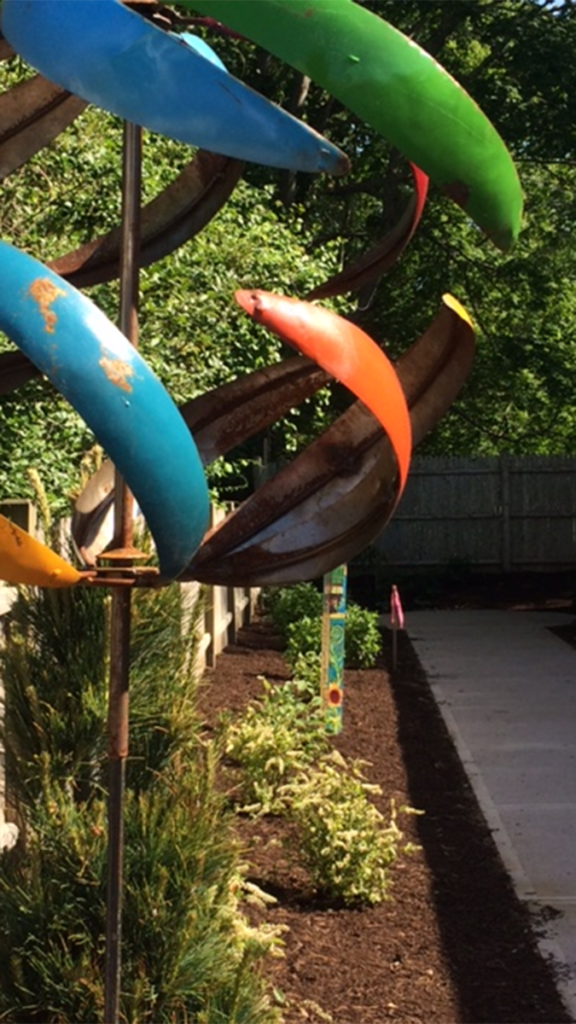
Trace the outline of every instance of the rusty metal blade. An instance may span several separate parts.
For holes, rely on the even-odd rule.
[[[429,178],[414,165],[410,164],[414,180],[414,192],[401,217],[378,243],[359,258],[321,285],[312,290],[307,296],[309,300],[329,297],[358,289],[376,280],[396,263],[410,241],[420,221],[425,204]]]
[[[471,322],[458,302],[446,294],[443,298],[443,306],[427,330],[396,363],[396,368],[409,405],[414,446],[420,443],[428,432],[435,426],[448,410],[460,391],[471,369],[475,353],[474,331]]]
[[[213,583],[241,585],[286,584],[318,576],[358,553],[383,529],[394,508],[398,489],[397,468],[389,441],[374,416],[357,401],[322,435],[210,533],[181,578]],[[225,385],[186,404],[181,410],[193,434],[205,465],[273,421],[325,383],[330,378],[307,358],[295,357]],[[457,302],[448,295],[431,325],[395,365],[407,399],[415,443],[419,442],[448,409],[466,379],[474,356],[473,329]],[[111,496],[105,466],[90,481],[73,517],[74,542],[95,557],[94,544],[106,545],[108,536],[101,526]]]
[[[2,180],[49,143],[75,119],[87,105],[84,101],[39,75],[14,86],[0,96],[0,179]]]
[[[181,406],[180,411],[194,436],[202,461],[206,465],[270,424],[309,397],[332,379],[329,375],[309,359],[297,356],[254,372],[215,389]]]
[[[71,521],[71,537],[78,553],[86,565],[95,566],[99,554],[104,551],[113,538],[114,529],[115,470],[112,461],[106,460],[91,477],[76,501]]]
[[[373,415],[357,401],[313,444],[207,535],[183,577],[207,582],[246,585],[288,583],[322,574],[360,551],[382,530],[394,509],[398,491],[397,468],[389,442]],[[416,440],[420,441],[446,411],[463,384],[472,363],[474,346],[472,326],[459,304],[446,295],[444,305],[429,328],[396,365],[408,401]]]
[[[355,403],[338,420],[290,464],[262,486],[218,527],[208,533],[200,549],[182,576],[208,582],[290,582],[309,577],[310,563],[315,567],[338,564],[342,544],[353,541],[360,551],[366,542],[366,530],[379,532],[396,503],[399,483],[396,461],[390,445],[374,417],[359,403]],[[380,434],[382,445],[375,445],[373,432]]]
[[[296,356],[252,373],[217,388],[187,403],[179,409],[193,435],[203,464],[208,464],[266,426],[313,394],[331,378],[315,364],[304,358]],[[111,463],[107,460],[90,479],[76,502],[71,524],[72,537],[77,550],[87,565],[96,565],[96,558],[105,549],[111,538],[110,525],[106,521],[113,504],[113,472]]]
[[[146,266],[170,253],[201,231],[226,202],[240,178],[244,167],[243,162],[205,151],[200,149],[174,181],[148,204],[143,209],[141,215],[141,233],[140,266]],[[118,276],[119,268],[121,232],[119,226],[106,234],[49,263],[50,268],[79,288],[108,281]]]
[[[37,376],[41,376],[41,372],[21,351],[15,352],[8,352],[0,354],[0,395],[8,393]]]

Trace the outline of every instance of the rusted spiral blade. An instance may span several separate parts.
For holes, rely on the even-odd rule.
[[[395,264],[402,254],[410,241],[420,221],[425,204],[428,188],[428,177],[414,165],[410,164],[414,181],[414,192],[402,215],[396,223],[377,244],[341,271],[308,293],[307,299],[320,299],[360,289],[365,285],[374,282]]]
[[[252,584],[287,583],[320,575],[357,553],[380,532],[393,511],[398,493],[397,467],[389,441],[375,418],[360,401],[355,403],[315,442],[207,535],[182,578],[196,578],[205,582],[245,585]],[[457,302],[447,295],[444,306],[430,327],[397,364],[398,375],[407,397],[416,441],[420,441],[444,414],[462,386],[472,364],[474,349],[473,333],[469,319]]]
[[[240,178],[244,167],[244,162],[199,150],[174,181],[141,210],[141,227],[140,266],[147,266],[172,252],[202,230],[227,201]],[[117,227],[106,234],[49,263],[50,268],[77,287],[84,287],[111,280],[119,275],[121,228]]]
[[[427,330],[397,361],[396,369],[409,405],[412,430],[413,446],[418,445],[446,413],[458,395],[471,369],[475,353],[475,345],[473,327],[468,315],[461,305],[453,296],[446,294],[443,298],[443,306]]]
[[[14,86],[0,96],[0,179],[4,179],[59,135],[86,107],[87,103],[39,75]]]
[[[356,554],[380,532],[392,512],[397,494],[397,467],[387,438],[375,417],[358,400],[317,440],[207,536],[181,578],[236,585],[294,582],[319,575]],[[187,403],[180,409],[194,435],[203,464],[207,464],[274,421],[326,383],[331,377],[309,360],[297,356],[238,379]],[[450,296],[444,296],[444,304],[431,325],[395,365],[409,406],[414,445],[420,442],[446,412],[463,385],[474,358],[474,339],[470,322],[461,306]],[[113,499],[111,465],[105,463],[87,486],[75,510],[72,527],[74,542],[91,552],[90,565],[111,536],[101,527]]]
[[[181,406],[180,411],[194,437],[203,464],[207,465],[248,438],[254,435],[314,393],[332,378],[310,360],[297,356],[254,372],[202,395]],[[80,556],[87,565],[95,565],[97,557],[106,549],[113,536],[111,514],[114,498],[114,468],[108,459],[89,480],[76,503],[71,522],[72,539]]]
[[[363,410],[354,405],[298,457],[262,486],[218,527],[205,538],[201,548],[183,576],[207,582],[230,583],[242,580],[242,584],[268,582],[290,582],[308,577],[310,558],[318,565],[320,557],[334,566],[334,553],[352,529],[357,536],[362,511],[369,509],[372,517],[375,500],[387,519],[395,504],[398,492],[397,465],[390,445],[374,417],[369,417],[385,442],[385,449],[375,454],[369,450],[375,446],[362,435]],[[361,546],[365,543],[362,535],[358,539]]]
[[[331,380],[331,376],[310,360],[296,356],[247,375],[194,399],[179,408],[194,436],[204,465],[208,464],[248,438],[253,436],[309,397]]]

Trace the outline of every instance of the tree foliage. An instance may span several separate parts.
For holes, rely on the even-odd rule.
[[[394,356],[407,347],[429,323],[445,291],[452,291],[468,308],[477,327],[478,354],[471,378],[455,407],[425,443],[424,451],[448,454],[571,452],[576,438],[570,383],[576,343],[571,286],[576,267],[571,237],[576,189],[576,143],[572,105],[576,84],[576,11],[572,3],[549,0],[365,0],[365,4],[427,48],[473,96],[500,132],[516,160],[526,201],[524,227],[516,248],[507,256],[497,252],[461,211],[433,187],[420,229],[399,264],[373,288],[346,297],[338,304]],[[237,311],[231,298],[235,288],[256,286],[300,296],[374,242],[399,215],[410,194],[407,164],[389,145],[321,89],[252,44],[201,26],[190,11],[171,7],[172,16],[203,33],[236,75],[301,116],[344,148],[352,160],[352,174],[339,180],[249,166],[232,199],[201,235],[141,274],[141,350],[178,402],[279,357],[282,347]],[[45,260],[106,230],[119,219],[121,127],[117,119],[90,107],[53,143],[5,181],[0,223],[2,236]],[[81,422],[45,382],[36,382],[0,402],[0,490],[6,497],[27,495],[26,467],[37,466],[53,503],[62,511],[78,478],[81,458],[94,442]],[[143,189],[147,200],[167,184],[190,154],[187,148],[145,132]],[[276,450],[291,450],[305,443],[328,415],[325,395],[270,431]],[[113,284],[88,290],[113,320],[117,318],[118,288]],[[16,58],[0,66],[6,86],[30,71]],[[259,439],[240,454],[253,458],[259,451]]]

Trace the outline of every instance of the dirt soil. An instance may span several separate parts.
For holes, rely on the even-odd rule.
[[[405,836],[420,845],[420,851],[392,868],[392,899],[377,907],[359,910],[347,909],[321,901],[303,871],[290,862],[278,844],[283,835],[283,824],[271,818],[240,826],[253,880],[278,900],[265,914],[266,920],[287,926],[284,959],[270,961],[267,970],[271,985],[281,995],[285,1024],[383,1024],[386,1020],[404,1024],[466,1024],[557,1024],[572,1021],[557,992],[553,962],[545,962],[537,950],[535,936],[546,921],[532,917],[516,897],[406,633],[399,632],[396,670],[390,671],[390,633],[385,630],[382,660],[376,669],[346,672],[343,733],[332,742],[346,757],[368,760],[367,776],[382,787],[381,809],[387,814],[390,798],[423,811],[422,815],[401,818]],[[241,631],[236,642],[220,656],[215,669],[208,670],[200,706],[208,724],[223,710],[238,712],[261,693],[260,675],[276,683],[289,677],[276,637],[267,623],[258,620]],[[533,583],[526,578],[498,581],[452,589],[451,596],[435,594],[436,606],[572,609],[572,595],[568,580],[551,576]],[[566,631],[568,642],[574,635],[574,627]]]

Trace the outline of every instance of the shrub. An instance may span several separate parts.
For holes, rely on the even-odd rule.
[[[397,810],[392,802],[389,820],[385,819],[369,798],[382,792],[379,787],[369,784],[363,774],[361,762],[348,762],[336,751],[331,751],[318,701],[305,703],[292,683],[274,686],[265,680],[263,701],[251,703],[237,723],[228,726],[226,749],[241,770],[242,811],[254,815],[269,813],[283,816],[296,827],[288,832],[290,850],[308,871],[313,883],[325,896],[348,905],[372,905],[390,897],[390,868],[399,857],[410,852],[414,847],[405,842],[397,821]]]
[[[274,589],[267,589],[261,597],[263,609],[270,617],[277,630],[286,638],[290,624],[291,624],[305,617],[313,617],[320,616],[322,612],[322,596],[312,583],[300,583],[293,586]]]
[[[298,827],[297,834],[298,854],[319,890],[325,895],[349,905],[359,904],[372,905],[390,898],[391,881],[389,869],[400,856],[412,852],[416,847],[405,842],[397,821],[398,812],[392,802],[388,822],[370,800],[370,794],[381,793],[380,788],[369,784],[363,776],[361,762],[346,762],[336,751],[323,757],[316,768],[300,773],[284,792],[290,817]]]
[[[374,666],[381,648],[381,637],[378,625],[378,617],[377,613],[366,610],[352,602],[347,607],[345,630],[345,663],[347,667],[369,668]],[[287,639],[285,656],[290,666],[294,668],[300,655],[320,654],[322,639],[322,618],[305,616],[287,625],[286,633]]]
[[[26,841],[0,857],[0,1019],[17,1024],[88,1024],[103,1017],[104,939],[106,888],[105,738],[106,620],[108,603],[102,591],[90,589],[38,591],[23,588],[13,610],[6,644],[0,652],[0,669],[7,693],[4,738],[7,743],[10,791],[17,799]],[[171,1024],[188,1020],[212,1024],[274,1024],[279,1016],[267,997],[257,966],[260,956],[278,948],[278,934],[267,926],[251,928],[241,910],[245,885],[239,850],[230,835],[228,810],[214,783],[220,755],[216,745],[201,742],[194,704],[193,642],[182,628],[181,592],[177,587],[135,593],[132,625],[131,750],[127,768],[121,1017],[125,1022]]]
[[[369,668],[375,665],[381,649],[381,636],[378,624],[378,614],[367,610],[350,601],[347,609],[345,633],[345,658],[347,667]]]
[[[291,686],[302,700],[313,700],[317,698],[320,692],[321,666],[321,660],[320,653],[316,651],[310,651],[303,653],[298,653],[293,663]]]
[[[288,624],[286,632],[286,644],[284,655],[292,670],[300,656],[316,655],[320,657],[322,638],[322,622],[321,617],[304,616]]]
[[[282,813],[284,809],[283,787],[287,781],[317,758],[328,746],[319,699],[304,703],[299,697],[297,691],[291,684],[274,685],[263,678],[264,696],[260,702],[250,704],[239,721],[229,727],[226,736],[226,752],[242,769],[242,792],[243,810],[255,813]]]

